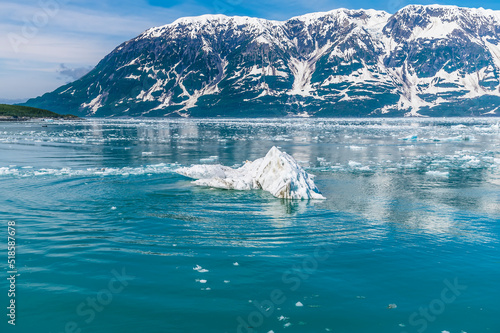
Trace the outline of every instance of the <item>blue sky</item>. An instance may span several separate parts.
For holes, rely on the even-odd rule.
[[[326,11],[338,8],[374,8],[392,13],[409,4],[439,4],[486,8],[500,10],[500,2],[496,0],[472,1],[425,1],[387,0],[372,1],[364,0],[222,0],[173,0],[169,1],[157,0],[2,0],[0,4],[0,103],[8,100],[17,101],[40,95],[77,78],[95,65],[119,44],[138,35],[150,27],[167,24],[182,16],[192,16],[213,13],[220,13],[228,15],[245,15],[278,20],[284,20],[294,16],[317,11]]]

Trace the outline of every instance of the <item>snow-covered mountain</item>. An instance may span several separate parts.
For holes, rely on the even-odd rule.
[[[121,45],[108,55],[86,76],[43,96],[30,100],[25,104],[65,113],[72,112],[82,116],[248,116],[396,116],[409,115],[441,116],[500,115],[500,11],[434,5],[430,6],[410,5],[391,15],[382,11],[341,9],[295,17],[283,22],[246,17],[230,17],[222,15],[209,15],[179,19],[171,24],[150,29]]]

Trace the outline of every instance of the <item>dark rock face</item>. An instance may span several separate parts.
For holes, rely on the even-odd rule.
[[[180,19],[169,25],[150,29],[137,37],[120,45],[83,78],[30,101],[25,104],[64,113],[72,112],[81,116],[138,116],[247,117],[304,116],[344,117],[417,115],[440,116],[498,115],[500,95],[500,13],[486,10],[438,6],[407,6],[393,15],[376,10],[338,10],[301,16],[282,22],[251,18],[216,15]]]

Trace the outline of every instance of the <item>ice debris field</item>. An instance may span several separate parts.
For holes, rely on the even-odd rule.
[[[494,118],[474,119],[470,118],[434,119],[408,119],[257,119],[250,121],[244,119],[198,120],[126,120],[102,119],[68,122],[54,122],[47,128],[35,122],[21,124],[3,124],[0,128],[0,145],[7,147],[5,153],[9,153],[11,147],[21,150],[33,146],[48,148],[63,145],[69,154],[65,157],[68,161],[84,158],[88,167],[82,169],[81,164],[69,163],[49,163],[45,166],[34,166],[29,159],[19,160],[11,158],[11,163],[0,165],[0,177],[79,176],[112,177],[145,176],[169,174],[198,163],[204,165],[206,175],[199,174],[197,184],[225,188],[241,189],[260,188],[257,184],[259,159],[247,165],[234,164],[263,155],[261,147],[282,146],[295,161],[289,164],[290,170],[300,168],[317,176],[324,173],[341,173],[369,175],[384,173],[417,173],[436,181],[454,176],[464,170],[482,172],[498,175],[500,171],[500,121]],[[99,155],[133,158],[134,164],[102,164]],[[233,146],[241,147],[241,156],[236,157],[224,154]],[[251,142],[257,152],[251,156],[244,153]],[[304,175],[301,185],[309,186],[310,178],[297,171],[297,175]],[[267,181],[266,190],[278,194],[275,189]],[[197,146],[199,141],[204,142],[204,150]]]

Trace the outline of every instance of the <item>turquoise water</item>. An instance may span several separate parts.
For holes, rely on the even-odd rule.
[[[499,307],[500,255],[500,132],[497,119],[380,120],[251,120],[95,120],[72,122],[0,123],[0,210],[3,276],[7,277],[7,222],[16,221],[16,327],[7,324],[8,280],[1,278],[2,332],[368,332],[373,333],[435,332],[500,333]],[[316,184],[328,200],[287,202],[260,191],[230,191],[196,187],[187,179],[173,172],[178,166],[217,162],[231,167],[263,156],[274,144],[295,157],[308,172],[316,175]]]

